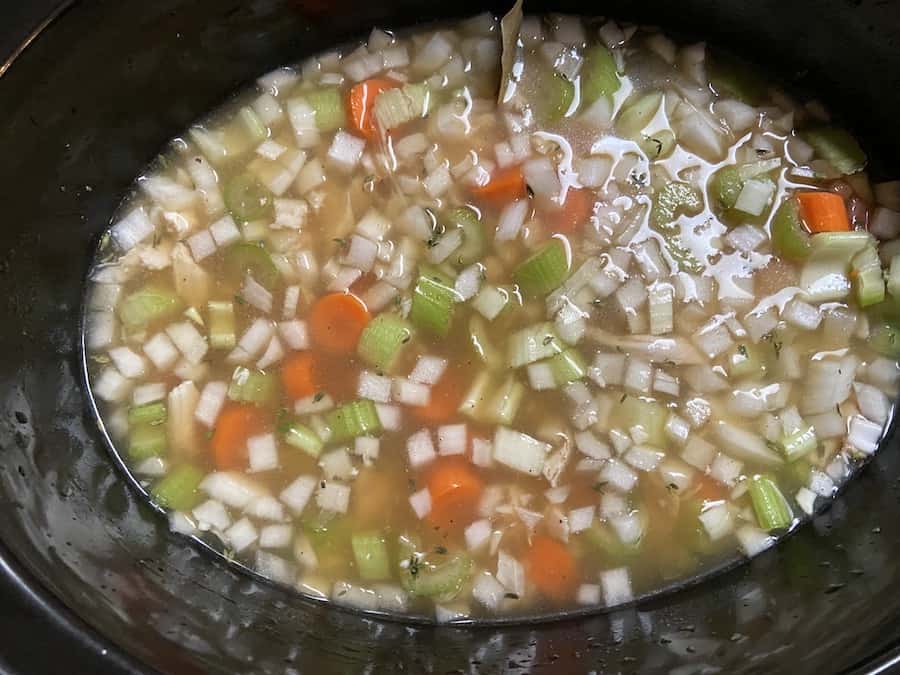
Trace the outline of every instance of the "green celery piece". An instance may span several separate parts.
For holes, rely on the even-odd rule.
[[[226,207],[237,220],[247,222],[272,216],[274,207],[274,196],[268,188],[260,182],[259,178],[248,172],[237,175],[229,181],[224,190],[224,199]]]
[[[159,400],[158,402],[148,403],[140,406],[132,407],[128,412],[128,421],[130,425],[138,425],[142,424],[153,425],[158,425],[164,423],[167,418],[167,412],[165,404]]]
[[[556,385],[561,386],[570,382],[582,379],[587,374],[587,364],[579,351],[575,348],[570,348],[546,360],[553,374]]]
[[[188,464],[184,464],[173,469],[151,488],[151,493],[155,501],[162,507],[179,511],[188,511],[196,505],[200,498],[197,489],[204,475],[198,468]]]
[[[270,256],[264,247],[258,243],[242,242],[231,245],[225,252],[224,263],[226,275],[235,283],[241,283],[248,273],[259,283],[270,290],[277,285],[281,277]]]
[[[635,546],[624,544],[614,532],[607,526],[595,520],[592,526],[584,532],[585,538],[590,545],[606,557],[616,561],[623,561],[638,554],[640,547],[640,540]]]
[[[447,560],[437,564],[432,564],[419,560],[417,556],[410,559],[410,565],[403,571],[401,580],[403,585],[411,594],[422,597],[441,598],[445,600],[451,599],[457,595],[471,575],[472,563],[471,559],[465,553],[458,553]]]
[[[156,456],[165,455],[167,448],[167,436],[165,426],[161,425],[140,424],[133,427],[129,432],[128,456],[135,461],[141,461]]]
[[[273,374],[258,370],[252,370],[245,367],[239,367],[234,370],[227,394],[228,398],[235,401],[245,403],[252,403],[258,406],[263,406],[273,403],[279,394],[279,383],[277,377]]]
[[[868,341],[870,347],[877,352],[889,358],[900,360],[900,327],[892,323],[884,323],[874,328],[871,332]]]
[[[379,314],[365,328],[358,343],[357,352],[362,360],[368,364],[385,372],[391,372],[404,346],[410,342],[414,335],[414,331],[410,323],[398,315],[390,314]]]
[[[323,442],[313,430],[306,426],[297,422],[290,422],[284,430],[283,436],[286,443],[291,446],[302,450],[313,457],[318,457],[323,447]]]
[[[611,418],[616,426],[627,432],[634,426],[641,426],[648,437],[647,443],[652,446],[663,448],[667,446],[665,427],[668,416],[668,412],[664,406],[657,402],[646,400],[629,394],[622,399],[614,410]]]
[[[332,432],[331,441],[338,443],[344,442],[360,436],[373,435],[381,432],[382,428],[375,404],[368,400],[358,400],[345,404],[330,412],[327,417],[326,421]]]
[[[344,99],[338,87],[325,87],[305,93],[305,97],[308,103],[315,111],[316,125],[319,130],[325,132],[334,131],[346,125],[346,113]]]
[[[676,144],[676,139],[674,133],[668,129],[662,129],[648,136],[642,134],[639,143],[642,150],[647,156],[650,161],[664,158],[671,154]]]
[[[728,353],[728,364],[729,375],[736,378],[740,378],[749,376],[756,377],[763,375],[766,370],[766,364],[759,351],[758,347],[750,343],[741,343]]]
[[[441,337],[446,337],[449,332],[455,302],[457,297],[452,280],[435,268],[422,265],[420,269],[420,274],[414,290],[409,317],[415,326]]]
[[[580,74],[581,82],[581,101],[583,106],[589,106],[603,96],[611,101],[613,94],[620,89],[621,83],[618,75],[616,63],[610,51],[603,45],[598,44],[586,50]]]
[[[812,146],[818,155],[830,163],[836,170],[845,175],[853,174],[862,170],[867,162],[866,156],[856,139],[845,130],[837,127],[823,125],[808,129],[801,133],[801,137]]]
[[[814,428],[810,426],[804,429],[800,429],[783,437],[781,443],[781,447],[786,459],[790,462],[794,461],[816,449],[817,445],[817,438]]]
[[[367,580],[384,580],[389,578],[391,574],[389,557],[385,537],[379,532],[365,532],[352,535],[351,544],[356,562],[357,569],[361,578]]]
[[[789,198],[780,205],[772,219],[770,226],[773,247],[777,255],[792,260],[802,260],[809,256],[811,248],[809,234],[802,223],[799,213],[799,205],[796,199]]]
[[[761,528],[767,531],[786,528],[791,524],[792,516],[788,504],[773,479],[767,476],[755,476],[750,480],[749,492],[756,517]]]
[[[697,189],[684,182],[670,182],[656,194],[650,215],[650,225],[663,236],[669,254],[679,266],[687,271],[698,273],[703,272],[703,266],[684,245],[681,240],[681,231],[676,221],[679,214],[696,215],[702,210],[703,204],[702,197]]]
[[[119,317],[129,330],[135,330],[145,327],[149,324],[158,321],[171,318],[182,310],[183,303],[173,291],[152,283],[151,283],[127,296],[120,302],[118,309]]]
[[[502,370],[505,366],[505,359],[503,355],[497,348],[490,337],[486,322],[483,317],[474,312],[469,321],[469,337],[470,343],[483,362],[486,367],[491,370]]]
[[[565,281],[569,274],[569,256],[563,243],[558,238],[553,238],[528,258],[517,266],[513,273],[513,280],[527,293],[531,295],[544,295],[556,289]]]
[[[459,265],[469,265],[480,259],[485,253],[488,244],[483,225],[478,216],[471,208],[463,207],[453,209],[445,214],[444,218],[448,230],[455,227],[462,230],[463,242],[452,256]]]
[[[726,210],[734,208],[744,184],[744,180],[740,174],[740,169],[736,166],[726,166],[715,173],[710,182],[709,187],[711,196],[722,210]]]
[[[487,407],[486,413],[494,424],[512,425],[526,392],[525,387],[516,378],[514,374],[510,374],[493,395]]]
[[[554,124],[563,119],[570,107],[574,98],[575,90],[574,84],[557,72],[550,72],[543,75],[541,79],[541,87],[533,104],[538,119],[544,124]]]
[[[882,302],[885,298],[885,280],[879,257],[876,249],[874,245],[866,247],[855,255],[850,263],[853,270],[853,284],[856,291],[857,301],[861,307],[867,307]]]
[[[893,257],[890,263],[889,271],[887,279],[887,291],[895,300],[900,298],[900,254]]]
[[[249,134],[254,143],[260,143],[268,137],[269,133],[268,129],[251,106],[246,106],[239,110],[237,117]]]
[[[766,95],[768,86],[766,81],[757,70],[742,61],[724,54],[715,54],[709,60],[708,65],[710,82],[716,92],[723,96],[731,96],[753,106],[758,105]]]
[[[655,116],[663,100],[663,94],[657,90],[632,97],[629,101],[620,111],[615,119],[616,129],[622,137],[635,139],[639,138],[641,133]]]
[[[233,303],[225,301],[208,301],[208,321],[209,343],[213,349],[231,349],[236,345],[235,328],[235,320]]]

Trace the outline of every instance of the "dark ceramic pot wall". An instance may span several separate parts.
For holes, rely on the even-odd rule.
[[[0,215],[0,297],[5,303],[0,350],[0,574],[32,590],[36,611],[51,617],[40,626],[81,643],[83,649],[59,652],[60,671],[153,670],[176,673],[432,673],[729,672],[837,672],[885,661],[900,638],[900,472],[900,454],[893,439],[837,502],[775,551],[699,585],[618,612],[546,623],[458,629],[407,625],[325,608],[248,578],[168,533],[163,521],[128,490],[111,463],[85,403],[79,358],[78,327],[82,283],[93,246],[125,188],[164,141],[241,85],[275,66],[366,33],[373,24],[396,28],[431,19],[475,13],[481,3],[352,2],[348,0],[157,0],[153,2],[97,0],[75,3],[48,26],[0,78]],[[796,88],[819,91],[861,137],[885,177],[900,149],[895,117],[900,105],[900,54],[892,41],[900,32],[900,6],[879,1],[685,0],[679,2],[609,3],[608,14],[653,22],[692,37],[703,36],[773,68]],[[578,2],[536,3],[529,8],[579,11]]]

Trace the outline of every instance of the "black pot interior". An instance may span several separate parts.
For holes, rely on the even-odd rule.
[[[0,335],[0,493],[5,509],[0,525],[7,576],[19,575],[51,603],[43,608],[94,641],[126,656],[110,662],[116,667],[183,673],[218,672],[517,672],[700,672],[707,667],[729,672],[806,672],[847,670],[884,655],[900,637],[900,570],[893,562],[900,548],[899,455],[894,436],[834,505],[778,548],[741,567],[687,589],[616,612],[544,623],[470,628],[412,626],[323,607],[246,577],[167,532],[166,522],[136,497],[111,463],[84,394],[78,343],[82,285],[95,242],[129,183],[168,138],[262,72],[364,34],[374,25],[405,28],[418,22],[474,14],[485,6],[465,0],[450,7],[399,0],[369,4],[346,0],[160,0],[150,3],[97,0],[72,5],[47,27],[0,78],[0,108],[6,113],[0,134],[4,226],[0,231],[0,296],[7,300],[6,325]],[[892,133],[900,103],[900,54],[892,41],[900,32],[900,6],[866,0],[758,0],[754,2],[687,0],[680,2],[609,3],[602,9],[613,17],[658,24],[689,39],[704,39],[760,63],[797,92],[815,92],[864,140],[877,178],[895,177],[900,138]],[[532,3],[525,10],[597,13],[597,6],[574,2]]]

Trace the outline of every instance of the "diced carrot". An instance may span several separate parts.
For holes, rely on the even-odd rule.
[[[527,190],[523,174],[520,165],[499,170],[494,173],[488,183],[482,186],[472,188],[472,193],[475,198],[500,208],[512,201],[526,196]]]
[[[430,471],[427,484],[431,499],[431,509],[427,519],[433,524],[444,529],[468,524],[476,509],[483,489],[483,483],[473,466],[460,457],[445,457],[437,460]]]
[[[439,424],[449,421],[457,412],[464,394],[463,384],[457,374],[451,370],[447,370],[430,390],[429,404],[410,408],[411,412],[421,421],[425,423]]]
[[[828,232],[849,231],[850,225],[846,206],[844,200],[840,195],[830,192],[819,192],[806,191],[795,194],[800,204],[800,215],[805,225],[812,233]]]
[[[269,419],[266,413],[255,405],[240,404],[229,402],[223,408],[218,418],[210,441],[210,445],[216,467],[220,470],[236,470],[245,468],[247,460],[246,453],[247,439],[264,431],[269,424]]]
[[[319,376],[315,356],[310,352],[303,351],[295,353],[286,358],[281,367],[280,374],[284,390],[291,399],[301,399],[316,394],[320,389]]]
[[[538,590],[547,597],[557,601],[562,601],[571,597],[577,582],[577,572],[574,558],[565,545],[557,540],[545,535],[536,535],[533,539],[525,558],[526,574]]]
[[[309,317],[310,334],[315,344],[331,354],[350,354],[355,350],[359,337],[371,318],[365,304],[354,295],[349,293],[332,293],[321,298],[313,305]]]
[[[589,219],[593,211],[595,201],[593,192],[584,188],[569,189],[565,201],[561,207],[547,213],[546,218],[547,225],[553,233],[559,233],[568,234],[572,233]]]
[[[398,82],[388,78],[373,78],[354,85],[350,90],[348,96],[348,107],[350,115],[350,120],[355,130],[371,140],[377,138],[378,131],[373,110],[375,99],[380,92],[400,86]]]

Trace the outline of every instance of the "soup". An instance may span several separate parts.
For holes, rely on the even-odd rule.
[[[137,182],[101,243],[89,290],[85,339],[91,388],[118,451],[177,532],[197,535],[264,577],[339,604],[448,621],[624,603],[731,558],[763,551],[829,499],[860,461],[875,451],[891,414],[898,378],[900,184],[869,184],[862,149],[818,104],[799,105],[748,67],[697,45],[679,46],[657,31],[564,16],[522,18],[514,9],[501,24],[489,15],[401,38],[376,29],[364,45],[273,72],[174,141]]]

